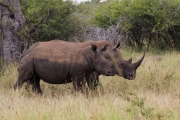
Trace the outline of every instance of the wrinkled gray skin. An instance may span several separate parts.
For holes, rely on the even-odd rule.
[[[40,88],[40,79],[41,79],[46,82],[52,84],[60,84],[72,82],[75,89],[76,90],[81,90],[84,84],[83,78],[87,76],[93,72],[97,70],[98,74],[102,74],[108,76],[114,76],[116,72],[113,63],[109,60],[105,59],[103,55],[102,56],[102,52],[106,51],[109,45],[105,45],[101,48],[97,48],[97,46],[92,44],[89,44],[84,47],[80,47],[82,43],[74,43],[61,41],[61,42],[52,41],[50,42],[40,42],[35,44],[31,47],[27,51],[23,56],[20,62],[20,64],[18,70],[18,79],[14,86],[14,89],[20,88],[22,87],[24,82],[29,81],[32,85],[33,83],[34,87],[33,90],[38,92],[40,93],[42,92]]]
[[[116,68],[116,74],[123,78],[131,80],[135,78],[136,74],[136,70],[140,65],[144,58],[145,54],[143,56],[140,60],[132,64],[132,59],[127,60],[123,59],[120,53],[120,43],[117,43],[117,45],[113,45],[112,43],[108,41],[103,40],[101,41],[88,41],[77,45],[78,49],[79,47],[83,48],[90,44],[95,44],[98,48],[102,48],[103,46],[108,44],[108,46],[107,50],[102,52],[105,58],[110,60],[113,61],[114,64]],[[101,75],[97,72],[93,72],[89,75],[86,75],[86,80],[89,88],[92,89],[96,88],[97,85],[99,81],[99,75]],[[33,86],[33,90],[36,91],[40,91],[39,82],[38,83],[39,79],[38,76],[35,76],[34,78],[28,81],[28,88],[31,83]],[[39,44],[37,43],[33,45],[25,52],[26,53],[22,56],[25,56],[30,53],[34,51],[35,49]],[[53,41],[48,41],[51,42],[63,42],[60,40],[51,40]]]

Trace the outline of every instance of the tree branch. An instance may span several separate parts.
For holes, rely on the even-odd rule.
[[[33,28],[28,31],[25,32],[28,34],[25,35],[24,46],[24,50],[26,50],[29,46],[30,41],[29,41],[32,37],[33,35],[41,24],[49,17],[49,8],[48,10],[48,14],[41,19],[37,24],[33,26]]]
[[[34,33],[41,24],[48,18],[49,14],[49,8],[48,10],[48,14],[42,18],[39,22],[39,24],[38,22],[35,26],[34,24],[33,30],[32,28],[29,33],[30,34]]]

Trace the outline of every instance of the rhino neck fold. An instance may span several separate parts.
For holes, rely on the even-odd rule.
[[[91,56],[91,57],[87,55],[86,56],[86,57],[88,64],[90,67],[90,71],[93,70],[91,71],[95,71],[93,64],[92,55]]]

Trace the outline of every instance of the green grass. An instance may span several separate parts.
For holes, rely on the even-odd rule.
[[[0,73],[0,119],[9,120],[11,119],[16,120],[62,120],[179,120],[180,118],[180,54],[176,52],[171,52],[158,55],[148,52],[142,64],[137,71],[136,79],[131,81],[121,78],[117,76],[111,77],[100,76],[101,86],[98,86],[98,89],[94,91],[91,91],[85,94],[79,93],[75,93],[72,84],[54,85],[48,84],[41,81],[41,87],[44,95],[38,95],[31,92],[31,89],[27,90],[24,88],[26,85],[19,91],[13,91],[13,85],[17,79],[17,64],[13,63],[4,67]],[[134,62],[141,58],[143,53],[136,53],[122,49],[121,53],[125,59],[132,57]]]

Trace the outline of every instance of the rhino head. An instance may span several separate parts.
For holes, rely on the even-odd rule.
[[[144,54],[141,59],[134,63],[132,63],[132,58],[126,61],[126,60],[122,62],[117,66],[116,67],[117,74],[122,77],[126,79],[131,80],[135,79],[136,75],[136,71],[137,69],[141,64],[145,56],[145,51]]]
[[[108,45],[106,45],[103,47],[99,49],[96,45],[91,45],[91,49],[93,53],[91,59],[92,57],[92,62],[91,66],[93,66],[94,70],[98,72],[100,74],[107,76],[114,76],[116,73],[116,69],[115,71],[114,65],[112,61],[107,59],[103,56],[102,52],[107,50]]]
[[[120,42],[119,42],[114,46],[110,46],[108,49],[110,50],[105,50],[107,51],[103,52],[103,56],[104,55],[106,59],[111,59],[109,60],[113,61],[116,71],[116,73],[117,75],[130,80],[135,79],[136,75],[136,71],[137,69],[141,64],[145,56],[145,51],[144,54],[140,60],[134,63],[132,63],[132,58],[131,58],[128,60],[123,59],[120,53],[120,49],[119,51],[120,46]]]

